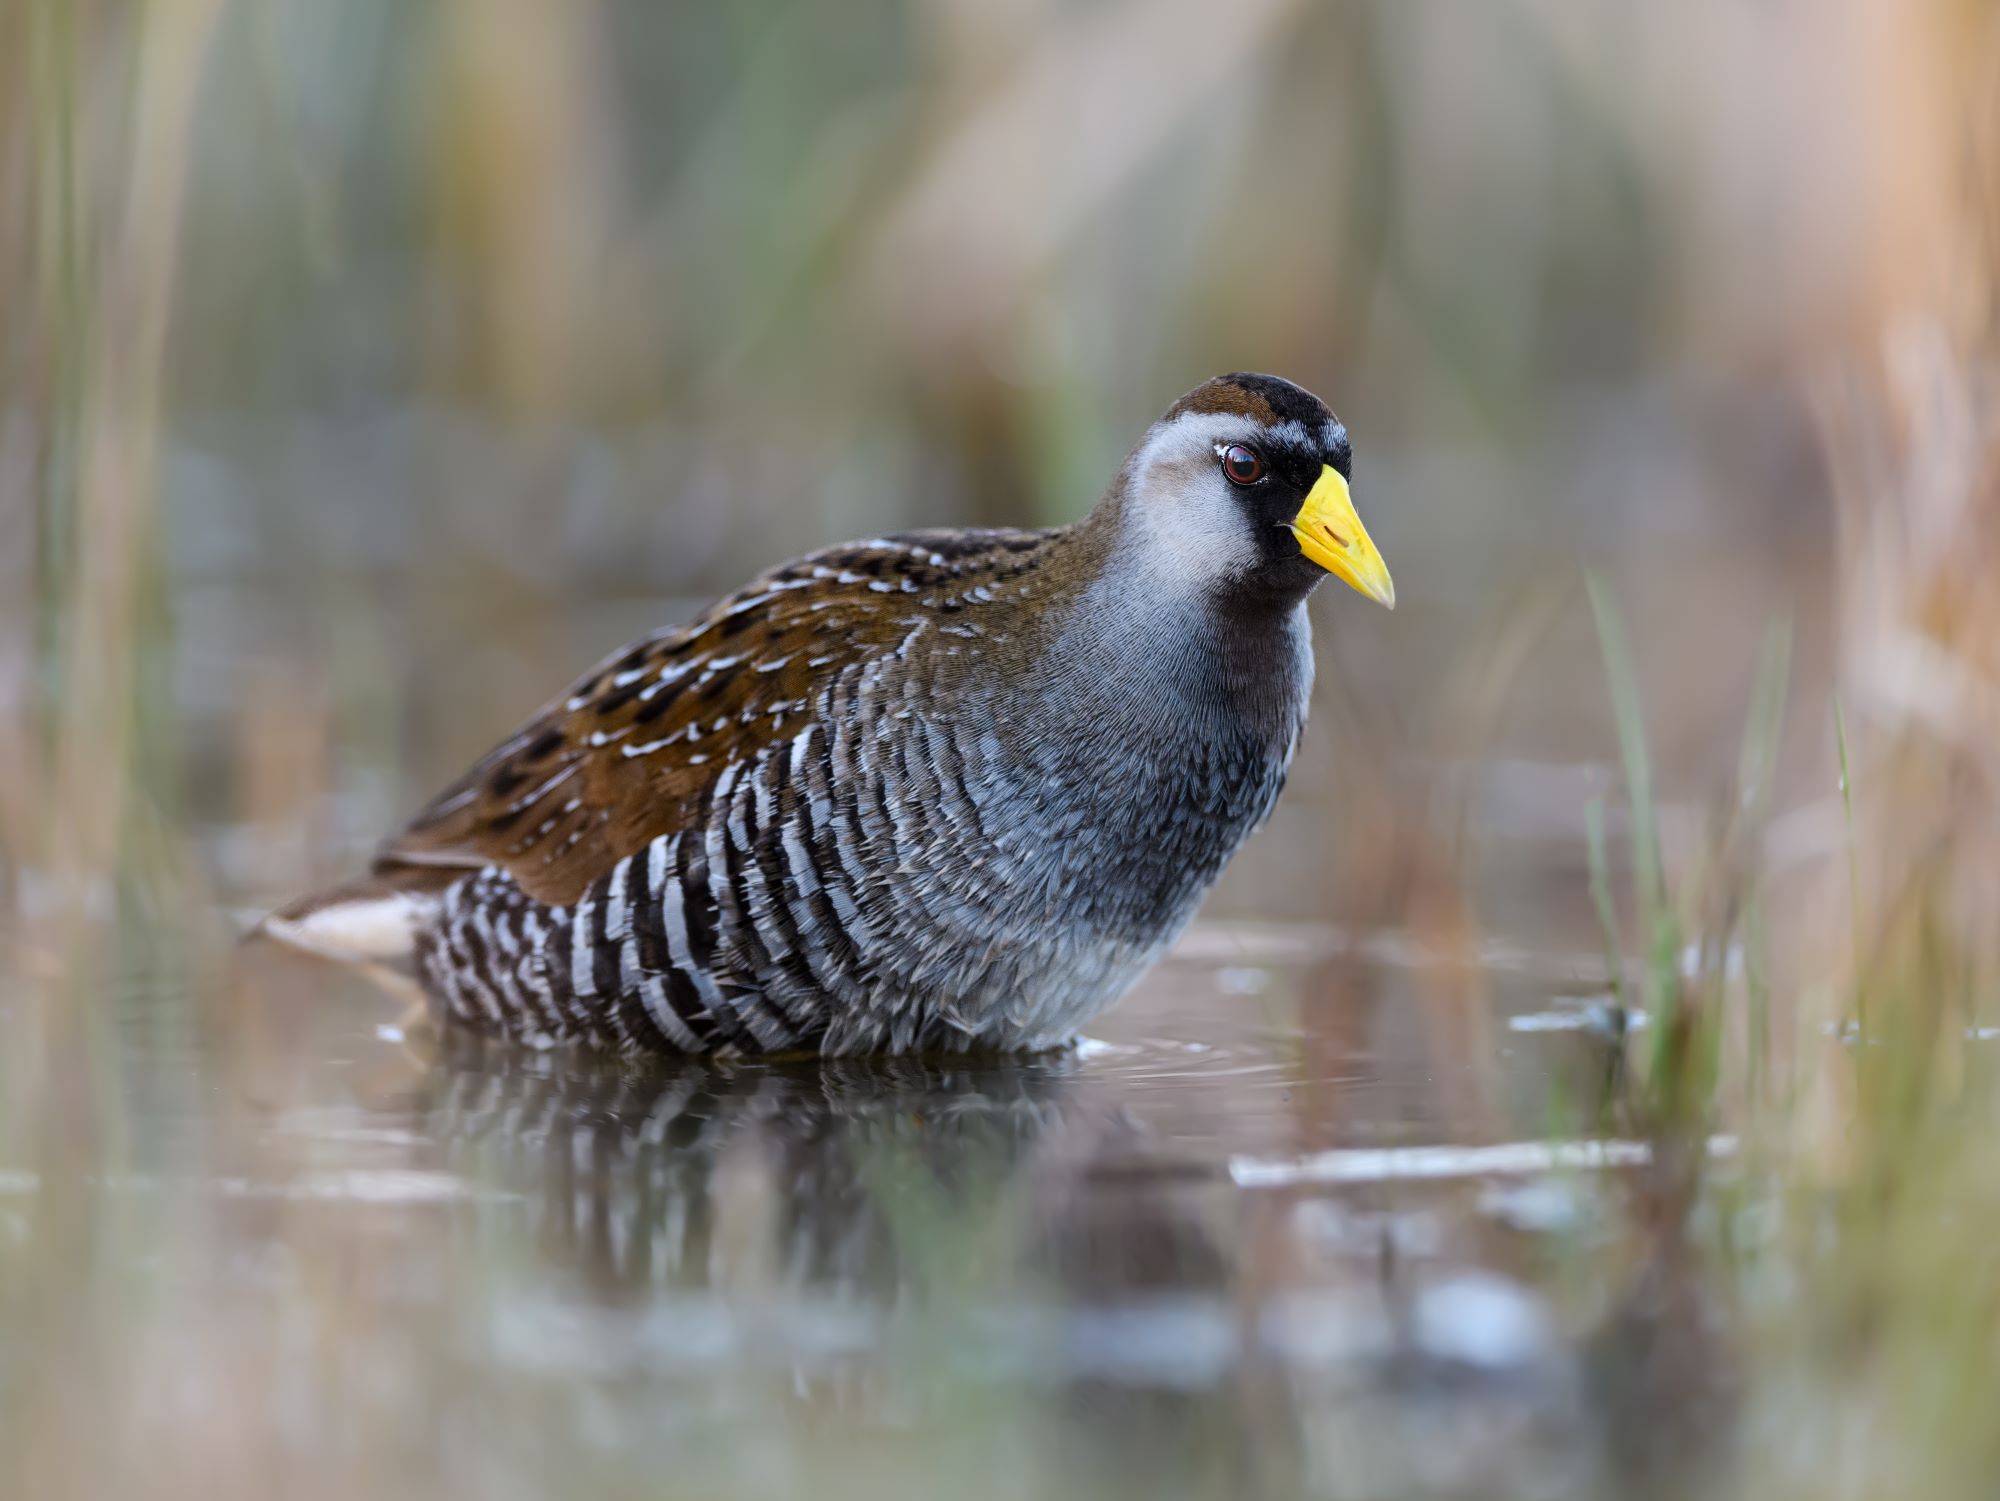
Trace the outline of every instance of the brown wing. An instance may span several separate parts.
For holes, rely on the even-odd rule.
[[[895,650],[966,578],[970,537],[979,537],[978,553],[1027,551],[1040,541],[1040,533],[912,534],[817,553],[764,575],[690,624],[640,641],[592,670],[433,802],[378,856],[377,875],[400,882],[435,882],[437,867],[502,866],[538,901],[573,903],[599,874],[692,818],[725,768],[799,732],[819,688],[846,665]]]

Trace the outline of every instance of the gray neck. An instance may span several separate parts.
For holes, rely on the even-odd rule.
[[[1136,735],[1167,753],[1191,740],[1248,739],[1285,760],[1301,727],[1313,678],[1310,626],[1304,602],[1195,595],[1150,576],[1143,556],[1127,551],[1106,561],[1045,648],[1041,660],[1049,690],[1043,705],[1060,713],[1065,706],[1089,717],[1091,727]]]

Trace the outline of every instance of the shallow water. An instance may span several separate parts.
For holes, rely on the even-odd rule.
[[[1547,978],[1498,971],[1478,1026],[1423,999],[1437,964],[1397,935],[1208,924],[1074,1050],[1021,1060],[628,1065],[399,1032],[392,1002],[288,956],[245,955],[255,1024],[180,1026],[140,987],[112,1039],[128,1151],[73,1170],[24,1159],[0,1169],[0,1212],[19,1246],[80,1196],[90,1253],[62,1282],[103,1366],[111,1443],[60,1451],[66,1481],[207,1485],[221,1472],[317,1474],[325,1485],[514,1496],[589,1483],[661,1494],[937,1494],[941,1475],[963,1494],[1582,1495],[1657,1467],[1651,1390],[1710,1366],[1679,1348],[1701,1331],[1654,1271],[1606,1273],[1639,1145],[1557,1142],[1556,1100],[1580,1118],[1604,1090],[1611,1044]],[[1322,1023],[1330,967],[1345,1012],[1333,1033]],[[173,1351],[165,1393],[138,1380]]]
[[[1278,815],[1239,856],[1174,954],[1070,1051],[1022,1060],[622,1065],[401,1032],[398,1001],[325,967],[255,946],[190,981],[135,935],[140,971],[69,1017],[88,1033],[68,1052],[22,1036],[34,1018],[0,993],[0,1059],[76,1058],[0,1104],[0,1436],[11,1480],[55,1495],[871,1496],[1585,1497],[1646,1491],[1699,1494],[1733,1445],[1736,1363],[1704,1275],[1635,1142],[1619,1139],[1608,974],[1585,883],[1583,808],[1617,789],[1601,733],[1566,725],[1558,708],[1600,669],[1573,601],[1490,745],[1444,710],[1384,711],[1450,683],[1457,619],[1410,609],[1396,693],[1348,687],[1320,706]],[[622,616],[508,662],[503,683],[436,677],[455,743],[354,761],[263,816],[219,807],[196,835],[224,890],[267,902],[306,885],[307,831],[326,819],[351,871],[398,811],[461,766],[519,698],[632,633]],[[1659,761],[1666,833],[1698,823],[1710,765],[1733,760],[1749,660],[1707,652],[1705,730]],[[1376,619],[1346,613],[1322,643],[1326,679],[1374,660]],[[1754,633],[1767,580],[1746,570],[1736,624]],[[242,634],[220,636],[204,684],[233,678]],[[199,738],[217,786],[230,785],[222,725]]]
[[[1173,956],[1070,1051],[1022,1060],[627,1065],[402,1033],[399,1001],[319,965],[253,946],[225,973],[185,980],[156,956],[79,1018],[78,1077],[37,1078],[0,1108],[0,1434],[10,1479],[56,1494],[241,1495],[1052,1496],[1573,1497],[1702,1489],[1733,1441],[1733,1356],[1639,1143],[1618,1139],[1606,968],[1584,881],[1583,807],[1617,788],[1596,734],[1555,712],[1599,667],[1587,623],[1572,619],[1539,650],[1507,733],[1488,746],[1449,713],[1382,710],[1446,682],[1463,621],[1410,608],[1396,694],[1350,687],[1319,707],[1279,814],[1240,855]],[[222,808],[196,834],[224,889],[270,900],[305,886],[306,830],[326,819],[351,871],[397,813],[473,755],[519,698],[632,633],[622,615],[493,670],[421,679],[459,743],[356,761],[263,818]],[[1708,652],[1706,730],[1659,763],[1667,834],[1697,821],[1710,762],[1732,762],[1749,660]],[[1375,659],[1377,620],[1347,613],[1323,642],[1325,677]],[[0,996],[0,1060],[42,1056],[25,1011]],[[220,633],[203,684],[233,680],[242,636]],[[1760,624],[1766,578],[1744,571],[1738,637]],[[227,734],[201,736],[216,786],[228,785]]]

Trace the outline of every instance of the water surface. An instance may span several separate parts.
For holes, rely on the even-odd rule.
[[[128,1479],[175,1459],[206,1475],[218,1457],[488,1495],[543,1494],[587,1481],[656,1494],[934,1495],[941,1475],[963,1494],[1578,1495],[1657,1467],[1647,1393],[1663,1379],[1661,1325],[1687,1321],[1652,1269],[1609,1275],[1604,1249],[1622,1236],[1637,1145],[1574,1151],[1569,1127],[1598,1119],[1612,1051],[1588,988],[1556,983],[1578,961],[1489,954],[1477,1016],[1429,998],[1463,978],[1404,935],[1211,922],[1072,1050],[1021,1059],[804,1063],[616,1062],[400,1030],[392,1001],[287,955],[246,956],[252,1022],[181,1026],[140,986],[110,1044],[125,1092],[123,1166],[10,1165],[0,1207],[22,1238],[78,1192],[93,1208],[92,1260],[62,1284],[80,1304],[124,1305],[94,1336],[123,1372],[179,1348],[173,1402],[114,1380],[115,1440],[89,1462]]]

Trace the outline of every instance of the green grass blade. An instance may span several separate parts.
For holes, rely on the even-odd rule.
[[[1612,992],[1621,1008],[1625,1005],[1624,962],[1618,919],[1609,876],[1609,866],[1604,827],[1604,803],[1602,797],[1592,797],[1585,807],[1585,824],[1588,849],[1590,890],[1604,941],[1607,971]]]
[[[1837,692],[1832,697],[1832,712],[1838,762],[1839,788],[1843,804],[1846,841],[1846,858],[1850,904],[1850,943],[1854,952],[1854,1002],[1857,1019],[1865,1036],[1867,1029],[1867,999],[1860,953],[1862,911],[1859,887],[1857,843],[1850,755],[1842,700]]]
[[[1667,1031],[1664,1011],[1676,989],[1678,959],[1675,923],[1666,903],[1653,778],[1636,675],[1624,627],[1607,588],[1595,574],[1586,574],[1586,584],[1607,673],[1630,808],[1633,886],[1639,924],[1648,948],[1644,976],[1644,1002],[1654,1021],[1656,1039]]]
[[[1745,835],[1739,858],[1746,862],[1747,888],[1740,917],[1748,1010],[1746,1075],[1751,1102],[1758,1100],[1770,1058],[1770,959],[1762,877],[1763,835],[1773,801],[1777,764],[1789,692],[1792,634],[1789,621],[1774,620],[1766,631],[1753,690],[1750,717],[1740,759],[1738,815]]]

